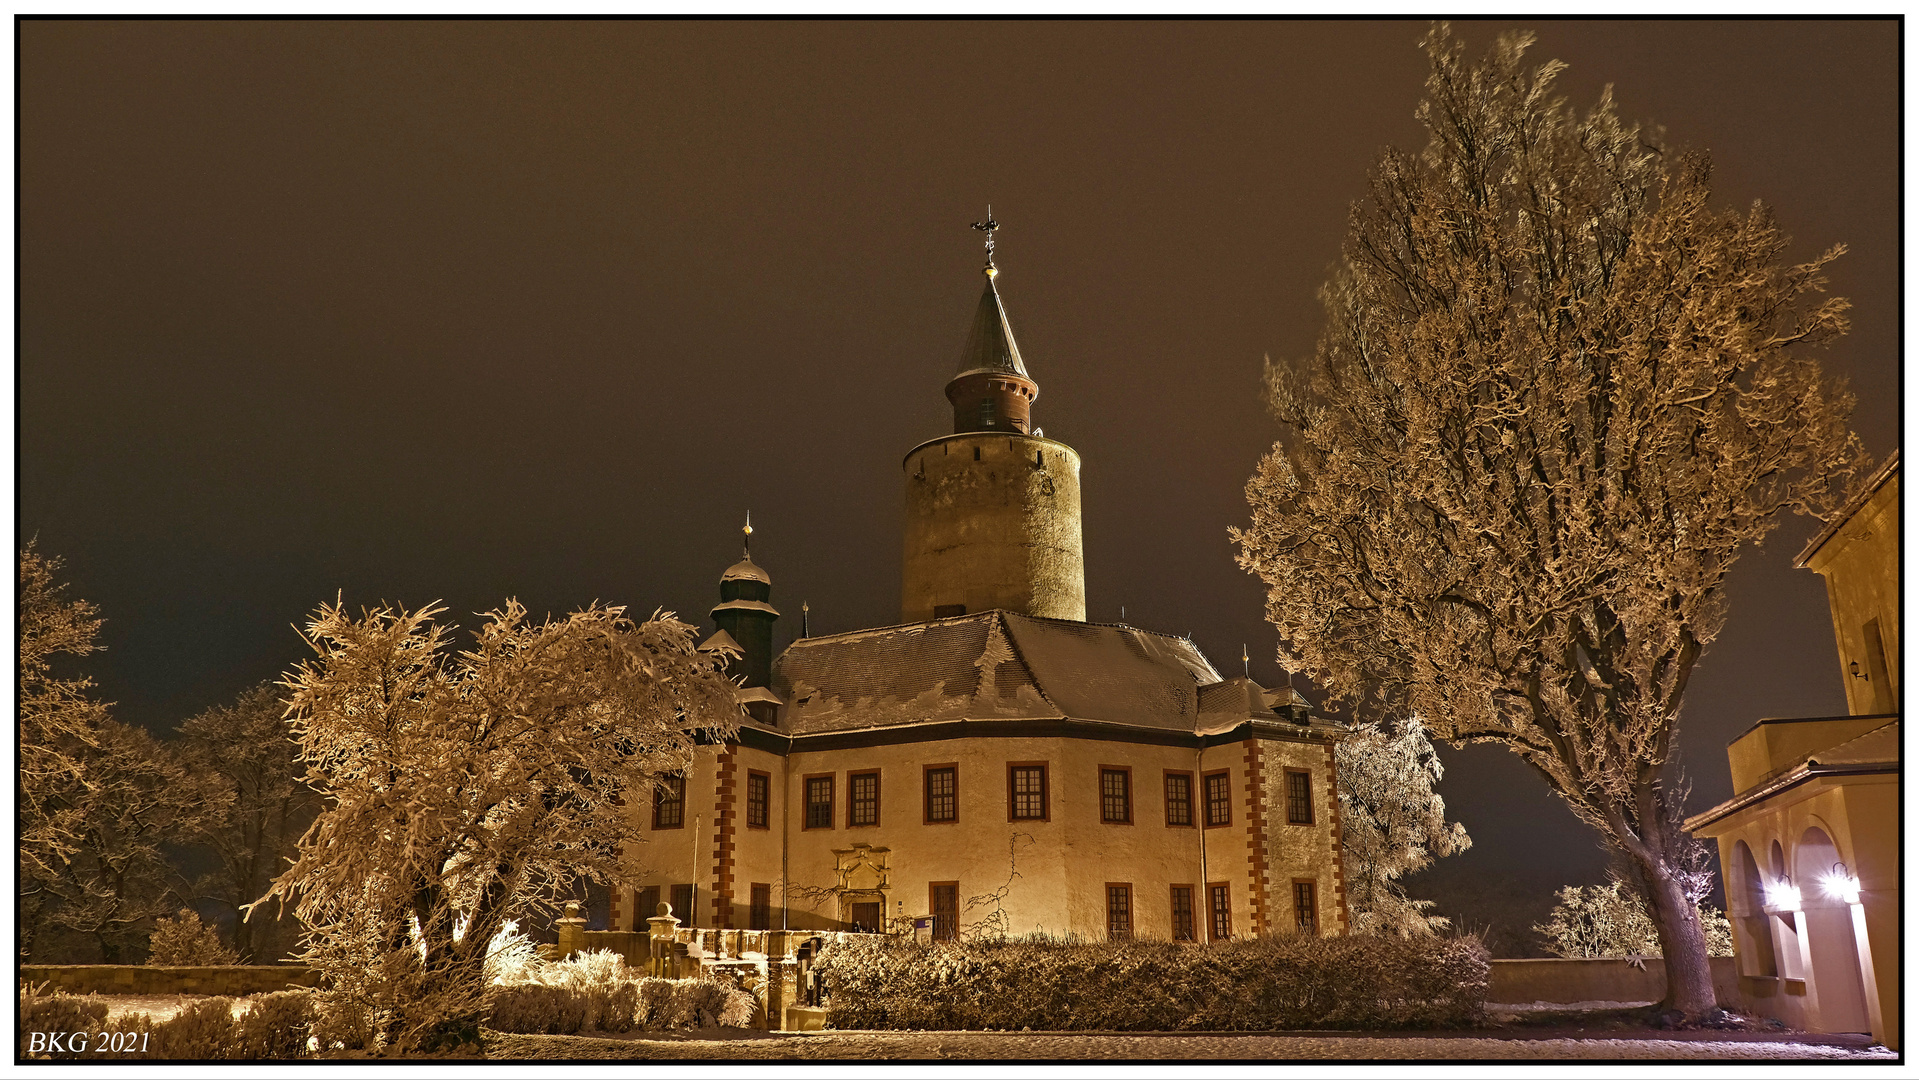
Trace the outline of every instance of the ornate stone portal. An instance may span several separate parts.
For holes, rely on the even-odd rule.
[[[848,849],[834,849],[836,881],[833,891],[839,899],[839,920],[870,932],[883,931],[890,887],[889,872],[890,848],[857,843]]]

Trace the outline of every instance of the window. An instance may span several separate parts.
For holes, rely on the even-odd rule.
[[[865,826],[876,826],[879,822],[879,795],[880,773],[874,772],[849,773],[849,804],[848,827]]]
[[[1166,824],[1170,827],[1189,827],[1193,824],[1192,809],[1192,774],[1188,772],[1169,772],[1165,773]]]
[[[1047,789],[1047,768],[1043,763],[1009,765],[1009,820],[1046,820],[1048,816]]]
[[[1230,772],[1222,771],[1204,775],[1204,779],[1206,826],[1211,827],[1231,825]]]
[[[768,828],[770,779],[767,773],[749,772],[747,779],[747,806],[746,813],[748,828]]]
[[[635,928],[642,930],[648,929],[646,920],[659,916],[657,909],[660,902],[660,890],[658,885],[642,887],[637,893]]]
[[[1226,884],[1213,884],[1209,886],[1211,939],[1216,941],[1229,940],[1233,937],[1233,927],[1230,900],[1230,886]]]
[[[995,425],[996,416],[995,403],[990,399],[981,402],[979,411],[980,415],[980,422],[982,427],[991,428]]]
[[[1109,939],[1123,940],[1132,938],[1132,922],[1131,885],[1122,883],[1107,883],[1106,888]]]
[[[1294,880],[1293,891],[1296,925],[1299,934],[1311,936],[1316,936],[1318,932],[1316,909],[1316,887],[1314,882],[1309,880]]]
[[[852,929],[856,932],[873,933],[883,932],[882,920],[883,916],[883,901],[857,901],[850,904]]]
[[[1130,824],[1132,820],[1130,790],[1130,769],[1122,767],[1101,766],[1100,774],[1101,821],[1108,823],[1121,823]]]
[[[834,779],[833,774],[805,777],[805,793],[806,799],[804,829],[829,829],[833,827],[834,815]]]
[[[754,883],[750,885],[749,930],[770,930],[770,884]]]
[[[1176,941],[1196,941],[1193,898],[1193,887],[1189,885],[1172,885],[1171,892],[1172,937]]]
[[[679,828],[683,826],[684,812],[684,791],[685,779],[683,774],[658,778],[654,787],[655,799],[653,817],[653,828],[658,829]]]
[[[930,823],[948,823],[957,821],[957,765],[952,765],[926,766],[924,773],[925,799],[925,822]]]
[[[672,884],[670,894],[671,914],[680,920],[682,925],[690,926],[694,924],[693,907],[693,884]]]
[[[958,909],[958,882],[932,882],[930,886],[930,904],[933,917],[932,938],[936,941],[946,941],[955,940],[957,936],[956,928]]]
[[[1303,770],[1286,769],[1284,774],[1286,787],[1287,818],[1288,824],[1303,825],[1314,825],[1310,773]]]

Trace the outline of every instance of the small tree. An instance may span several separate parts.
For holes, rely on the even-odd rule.
[[[1269,365],[1270,403],[1287,430],[1248,485],[1253,524],[1237,534],[1241,563],[1268,583],[1267,615],[1288,644],[1280,657],[1352,700],[1424,717],[1436,735],[1456,742],[1499,742],[1521,757],[1626,860],[1650,904],[1668,965],[1668,1006],[1696,1018],[1716,1006],[1702,930],[1675,852],[1685,843],[1681,807],[1665,784],[1682,700],[1693,666],[1724,624],[1724,580],[1739,550],[1766,537],[1784,509],[1822,514],[1841,503],[1864,456],[1846,427],[1852,399],[1808,351],[1846,330],[1845,300],[1819,298],[1822,269],[1841,249],[1799,266],[1779,263],[1787,243],[1768,211],[1712,212],[1707,157],[1665,150],[1615,115],[1609,92],[1582,115],[1551,94],[1557,63],[1521,70],[1530,35],[1502,36],[1481,66],[1467,66],[1443,25],[1424,40],[1431,69],[1418,115],[1431,136],[1423,154],[1386,151],[1372,175],[1370,199],[1354,207],[1344,260],[1322,293],[1328,317],[1312,363],[1299,370]]]
[[[1435,859],[1468,850],[1472,841],[1461,824],[1445,821],[1445,804],[1434,788],[1444,770],[1419,718],[1410,716],[1393,732],[1376,721],[1361,722],[1336,748],[1341,819],[1341,841],[1353,929],[1357,933],[1424,936],[1449,927],[1450,919],[1429,913],[1434,902],[1408,897],[1398,879],[1430,866]]]
[[[264,893],[292,855],[298,841],[319,811],[320,796],[305,783],[299,748],[284,717],[286,707],[277,684],[265,683],[243,692],[232,704],[210,708],[181,724],[177,749],[192,772],[225,791],[227,799],[222,811],[206,816],[195,836],[219,858],[219,868],[200,889],[235,912],[234,943],[242,958],[250,963],[271,961],[284,953],[277,902],[244,918],[241,910]]]
[[[293,728],[308,769],[305,779],[329,800],[268,896],[287,900],[310,929],[304,957],[331,981],[333,1016],[353,1016],[371,1043],[401,1051],[471,1035],[483,1010],[485,949],[508,923],[545,912],[581,878],[633,885],[632,870],[620,853],[643,845],[646,837],[622,801],[648,802],[656,779],[689,767],[697,740],[732,738],[741,712],[722,670],[729,657],[696,649],[693,627],[662,615],[635,626],[619,608],[591,607],[562,620],[529,626],[523,606],[511,601],[487,616],[472,649],[449,657],[437,607],[411,612],[383,607],[354,620],[338,606],[322,606],[304,632],[318,656],[288,677]]]
[[[1616,878],[1603,886],[1568,886],[1559,890],[1557,902],[1547,923],[1531,927],[1546,939],[1548,949],[1558,956],[1569,958],[1648,957],[1661,955],[1660,937],[1643,900],[1627,882]],[[1698,918],[1705,934],[1708,956],[1719,957],[1733,956],[1731,924],[1723,912],[1710,906],[1697,905]]]
[[[183,907],[173,918],[163,917],[156,918],[149,944],[148,965],[178,966],[232,965],[239,962],[239,955],[223,942],[216,926],[203,922],[197,912]]]

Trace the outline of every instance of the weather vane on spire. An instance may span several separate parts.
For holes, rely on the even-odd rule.
[[[990,278],[996,277],[998,271],[994,261],[994,251],[995,245],[994,232],[1000,225],[993,219],[989,203],[987,218],[982,222],[973,223],[971,227],[986,234],[985,247],[987,260],[984,272]]]
[[[747,561],[750,561],[750,537],[753,531],[749,509],[746,513],[745,524],[743,528],[743,554]]]

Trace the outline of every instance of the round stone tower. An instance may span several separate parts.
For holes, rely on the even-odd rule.
[[[954,410],[954,434],[917,445],[905,458],[906,492],[901,619],[907,623],[1000,608],[1034,616],[1085,620],[1085,591],[1080,509],[1080,458],[1072,448],[1030,429],[1031,407],[1039,388],[1025,369],[996,288],[989,240],[986,283],[957,373],[945,388]]]

